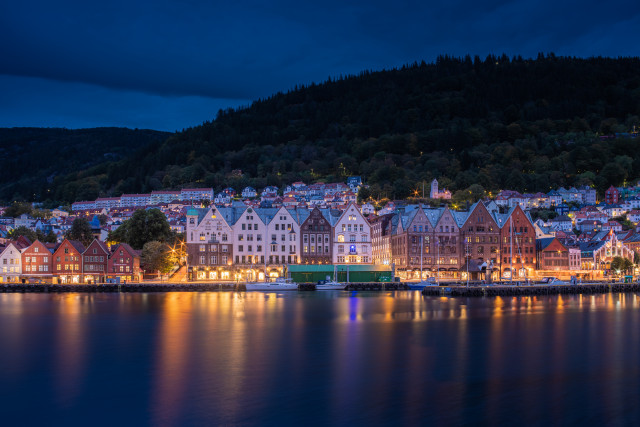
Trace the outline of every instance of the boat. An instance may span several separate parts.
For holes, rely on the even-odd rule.
[[[344,283],[336,282],[332,280],[321,280],[317,282],[316,286],[316,290],[342,290],[346,289],[348,283]]]
[[[435,279],[431,277],[426,280],[414,283],[409,282],[407,284],[410,290],[421,290],[425,288],[426,287],[438,287],[439,285],[435,280]]]
[[[298,290],[298,284],[289,279],[278,277],[275,281],[271,282],[260,282],[246,283],[246,291],[273,291]]]
[[[548,285],[570,285],[571,283],[564,281],[561,280],[555,277],[545,277],[541,280],[541,284]]]

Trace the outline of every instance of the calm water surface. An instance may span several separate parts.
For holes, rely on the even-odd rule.
[[[52,425],[85,426],[105,425],[170,426],[236,424],[327,425],[395,424],[400,425],[520,425],[639,425],[640,419],[640,296],[632,294],[530,298],[459,299],[424,297],[419,292],[357,293],[342,292],[242,293],[213,293],[115,294],[0,294],[0,404],[2,425]]]

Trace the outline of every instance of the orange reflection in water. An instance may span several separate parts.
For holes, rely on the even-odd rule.
[[[94,295],[90,294],[60,294],[54,296],[58,313],[58,318],[55,331],[56,352],[55,359],[56,386],[57,386],[56,398],[63,407],[72,406],[80,394],[82,381],[84,377],[88,362],[86,352],[87,332],[85,322],[85,318],[91,311]]]
[[[193,298],[199,294],[174,292],[165,294],[163,303],[161,321],[158,332],[158,342],[156,352],[156,367],[154,371],[154,383],[152,397],[152,412],[155,416],[154,425],[177,425],[181,401],[186,393],[187,371],[187,360],[191,342],[191,337]]]

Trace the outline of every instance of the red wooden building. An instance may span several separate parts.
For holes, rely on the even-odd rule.
[[[65,239],[58,247],[53,254],[54,261],[53,264],[53,276],[60,283],[82,283],[82,255],[85,250],[84,246],[81,242],[72,240]]]
[[[83,261],[82,265],[83,280],[88,283],[101,283],[105,282],[108,266],[108,262],[110,253],[106,244],[99,240],[95,239],[86,249],[83,254]]]
[[[22,252],[22,266],[23,264],[22,278],[29,283],[51,283],[53,270],[53,248],[50,248],[38,240],[37,240],[28,247]]]
[[[125,243],[121,243],[112,248],[111,254],[108,261],[107,279],[120,279],[120,281],[140,281],[142,276],[140,268],[140,257],[138,252]]]

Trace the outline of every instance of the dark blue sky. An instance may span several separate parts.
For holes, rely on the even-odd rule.
[[[123,126],[174,131],[213,119],[218,109],[246,105],[255,99],[332,76],[393,67],[418,60],[432,61],[440,54],[485,56],[490,53],[534,57],[540,52],[577,56],[640,56],[640,0],[581,1],[549,0],[335,1],[241,1],[223,2],[187,0],[120,1],[95,2],[84,0],[35,1],[23,0],[0,3],[0,126],[57,126],[64,127]]]

